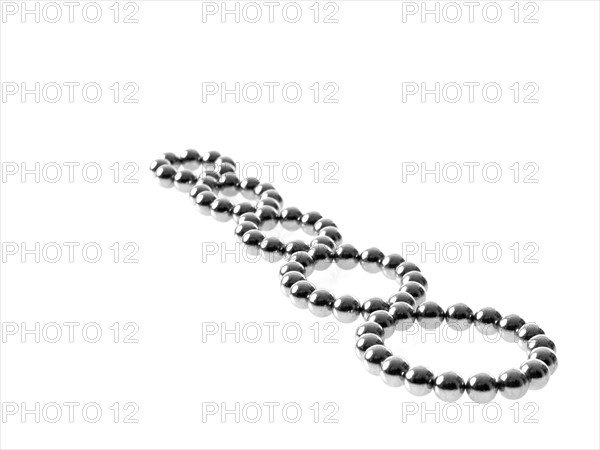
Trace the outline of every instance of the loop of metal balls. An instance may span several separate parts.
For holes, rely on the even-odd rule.
[[[517,315],[502,316],[493,308],[486,307],[474,313],[467,305],[460,303],[452,306],[445,311],[436,302],[429,301],[422,303],[416,310],[403,306],[400,311],[393,307],[388,311],[376,311],[369,315],[366,322],[357,328],[355,348],[358,358],[362,360],[368,372],[380,376],[385,383],[394,387],[404,386],[412,395],[423,396],[433,391],[442,400],[448,402],[456,402],[465,391],[472,400],[479,403],[491,402],[499,392],[505,398],[513,400],[523,397],[528,390],[537,390],[543,388],[557,368],[558,363],[555,344],[545,335],[543,330],[535,323],[527,323]],[[455,372],[445,372],[436,376],[425,366],[412,366],[403,358],[392,354],[384,342],[396,331],[404,331],[412,326],[415,321],[422,328],[430,330],[440,327],[443,322],[461,332],[474,325],[478,331],[486,335],[500,334],[503,339],[509,342],[516,342],[528,355],[528,359],[517,369],[510,369],[495,377],[487,373],[478,373],[465,380]]]
[[[458,400],[465,391],[473,401],[483,403],[492,401],[498,392],[508,399],[520,399],[527,391],[540,389],[546,385],[558,364],[554,344],[535,323],[527,323],[517,315],[501,316],[494,308],[485,308],[475,313],[462,302],[452,306],[445,311],[435,302],[425,301],[428,283],[418,266],[395,253],[387,255],[374,247],[359,252],[352,244],[344,244],[336,223],[315,211],[303,213],[296,207],[283,207],[283,198],[271,183],[262,183],[256,178],[238,179],[234,160],[215,151],[202,154],[190,149],[178,156],[168,151],[152,162],[150,168],[162,186],[188,193],[191,200],[200,213],[214,217],[217,221],[226,222],[232,219],[237,223],[234,232],[236,239],[245,246],[248,253],[271,262],[286,260],[279,270],[281,289],[296,307],[307,310],[319,317],[332,315],[342,323],[353,323],[361,314],[366,321],[356,331],[356,353],[370,373],[380,376],[386,384],[396,387],[403,386],[414,395],[425,395],[433,390],[442,401],[453,402]],[[510,369],[495,377],[482,372],[465,380],[454,372],[446,372],[436,376],[425,366],[411,366],[401,356],[394,356],[383,342],[397,330],[402,332],[416,323],[426,329],[435,329],[444,322],[462,332],[473,325],[485,335],[500,333],[503,339],[517,344],[528,353],[528,360],[517,369]],[[327,289],[318,289],[307,280],[314,270],[325,270],[334,265],[347,271],[360,265],[368,273],[382,272],[386,277],[397,281],[401,287],[388,300],[374,297],[362,302],[349,295],[336,297]],[[298,239],[284,244],[278,237],[263,234],[279,225],[289,231],[301,229],[313,238],[309,243]],[[238,194],[249,200],[235,204],[228,198]]]

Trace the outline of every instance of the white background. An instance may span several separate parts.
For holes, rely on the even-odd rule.
[[[521,12],[515,24],[513,1],[498,3],[503,16],[493,24],[478,6],[470,24],[467,5],[458,3],[464,17],[455,24],[432,16],[404,15],[412,6],[398,2],[339,1],[333,6],[317,5],[321,14],[315,24],[313,2],[300,2],[303,18],[292,24],[276,9],[273,23],[203,17],[203,2],[137,1],[134,6],[121,4],[116,24],[113,2],[98,2],[103,14],[96,24],[84,19],[80,3],[70,24],[67,6],[59,2],[64,17],[56,23],[11,11],[2,1],[1,74],[3,94],[13,86],[98,82],[104,95],[96,104],[84,99],[76,88],[74,100],[47,101],[55,95],[6,95],[1,104],[1,145],[2,317],[0,446],[9,448],[598,448],[598,125],[599,10],[597,1],[543,1],[515,7]],[[356,324],[335,326],[334,318],[319,319],[293,307],[278,289],[278,264],[237,260],[235,255],[209,254],[207,244],[234,250],[233,223],[221,224],[196,212],[184,194],[158,187],[146,167],[159,153],[186,149],[217,150],[243,164],[259,163],[267,180],[267,163],[278,163],[272,181],[290,206],[319,211],[336,221],[346,241],[362,249],[374,245],[389,253],[419,248],[409,259],[418,263],[431,284],[427,297],[446,307],[461,300],[475,309],[488,306],[538,322],[557,345],[561,365],[546,388],[515,402],[497,396],[492,409],[470,408],[466,396],[450,411],[433,394],[420,398],[387,386],[364,370],[353,351]],[[466,376],[483,370],[495,374],[520,364],[526,356],[514,345],[484,342],[434,343],[394,336],[388,344],[411,363],[427,365],[436,373],[452,369]],[[299,83],[304,93],[296,104],[283,99],[279,89],[273,102],[202,96],[203,83]],[[338,294],[389,296],[398,286],[380,275],[333,269],[310,279]],[[446,83],[478,82],[474,100],[435,101],[434,95],[403,97],[403,83]],[[277,322],[273,343],[265,335],[256,343],[202,334],[208,322],[243,327]],[[65,336],[56,344],[19,332],[52,323],[78,322],[73,344]],[[203,416],[203,408],[212,403],[230,408],[259,403],[264,417],[250,424],[255,413]],[[406,176],[407,167],[465,167],[462,178],[452,184],[446,176]],[[79,406],[71,424],[64,402],[97,403],[104,414],[96,424],[83,417]],[[59,242],[65,252],[56,264],[22,251],[33,248]],[[55,423],[22,410],[55,403],[62,405],[63,417]],[[310,85],[337,84],[336,103],[315,102]],[[87,343],[80,331],[87,323],[98,324],[104,334],[98,343]],[[498,82],[503,96],[495,104],[482,98],[481,85]],[[88,162],[101,166],[103,175],[96,184],[85,180],[81,168]],[[80,251],[89,242],[103,250],[99,263],[86,262]],[[296,403],[303,415],[296,424],[282,416],[282,405]],[[299,343],[290,343],[280,334],[286,323],[303,330]],[[281,168],[291,162],[303,170],[298,182],[285,181]],[[503,170],[496,183],[484,178],[481,168],[488,163]],[[125,82],[137,85],[136,103],[124,103]],[[487,244],[503,251],[495,264],[480,251]],[[525,82],[537,86],[536,103],[524,102]],[[456,263],[441,251],[457,245],[465,251]],[[134,403],[136,423],[125,423],[126,403]],[[65,168],[61,180],[51,182],[53,162]],[[479,163],[470,183],[464,163]],[[78,243],[71,263],[64,242]],[[70,182],[64,163],[79,163]],[[337,4],[336,23],[323,22]],[[21,177],[22,163],[39,173]],[[268,402],[279,403],[270,424]],[[122,342],[135,327],[137,343]],[[125,23],[124,15],[135,10],[136,23]],[[465,242],[477,243],[470,262]],[[525,14],[535,11],[536,23],[525,23]],[[123,262],[133,247],[137,263]],[[328,162],[338,169],[327,183]],[[119,82],[121,95],[115,103],[113,83]],[[519,83],[521,96],[515,101],[513,83]],[[112,324],[122,329],[115,344]],[[13,404],[20,408],[14,416],[5,413]],[[8,333],[13,322],[20,328],[16,336]],[[119,403],[118,423],[110,406]],[[138,168],[127,184],[123,177]]]

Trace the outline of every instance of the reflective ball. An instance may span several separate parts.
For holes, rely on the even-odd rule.
[[[279,273],[280,277],[284,276],[286,273],[294,271],[297,272],[301,272],[299,273],[305,274],[305,269],[303,265],[296,261],[292,261],[286,263],[282,265],[279,271]]]
[[[474,402],[481,403],[487,403],[492,401],[495,397],[497,393],[497,384],[495,379],[490,375],[486,373],[479,373],[468,378],[466,385],[466,391],[468,395]]]
[[[426,301],[426,291],[422,285],[414,281],[410,281],[400,287],[399,292],[405,292],[411,295],[415,300],[417,305],[421,305],[420,304]]]
[[[284,244],[278,237],[270,236],[272,237],[267,237],[262,241],[260,245],[261,253],[262,258],[267,261],[272,263],[280,260],[283,258],[284,250]]]
[[[206,191],[198,194],[195,199],[195,207],[201,214],[206,215],[211,215],[211,206],[213,202],[217,199],[216,195],[211,191]]]
[[[401,263],[405,262],[404,258],[401,255],[394,253],[384,256],[381,262],[381,270],[386,277],[392,279],[396,279],[396,269]]]
[[[410,271],[403,276],[401,280],[401,284],[405,284],[409,282],[416,282],[420,284],[424,287],[425,290],[428,290],[428,283],[426,279],[423,274],[419,271]]]
[[[177,173],[177,171],[173,166],[169,165],[162,165],[156,170],[155,174],[160,186],[167,188],[173,187],[174,183],[174,179]]]
[[[500,313],[495,309],[490,307],[486,307],[478,311],[474,314],[474,322],[475,328],[483,334],[483,335],[492,336],[499,332],[499,324],[498,324],[502,317]]]
[[[502,396],[508,399],[515,400],[522,398],[527,392],[529,388],[529,379],[521,370],[515,369],[509,369],[498,376],[497,384],[498,390]]]
[[[248,230],[242,237],[242,242],[245,246],[245,249],[248,255],[253,256],[260,256],[260,243],[265,239],[265,235],[261,231],[257,230]]]
[[[334,241],[336,245],[340,245],[341,244],[343,239],[341,234],[337,228],[332,226],[322,228],[318,233],[318,236],[324,236],[328,237]]]
[[[308,298],[311,293],[315,291],[316,287],[311,283],[305,280],[301,280],[292,285],[290,289],[289,296],[291,303],[298,308],[303,309],[308,309]]]
[[[210,206],[211,212],[212,217],[216,220],[220,222],[226,222],[231,219],[232,212],[233,208],[231,201],[225,198],[218,198],[213,201]]]
[[[175,153],[171,152],[166,152],[161,155],[161,159],[165,159],[170,162],[168,163],[171,165],[175,166],[175,167],[180,165],[181,164],[179,158]]]
[[[314,225],[314,230],[317,234],[324,228],[330,226],[337,228],[337,226],[332,220],[325,218],[320,218]]]
[[[382,338],[384,335],[384,331],[382,327],[378,324],[374,322],[365,322],[358,327],[356,332],[355,337],[358,338],[365,334],[374,334]]]
[[[361,306],[359,301],[355,298],[349,295],[343,295],[336,299],[333,305],[333,314],[335,318],[339,321],[343,323],[349,323],[353,322],[360,316]]]
[[[444,319],[445,313],[443,309],[436,303],[431,301],[427,301],[418,306],[415,312],[415,317],[420,326],[424,329],[429,330],[433,330],[440,327]]]
[[[314,231],[314,226],[318,220],[320,220],[323,216],[319,213],[315,211],[313,211],[303,214],[300,220],[301,228],[308,234],[316,234],[315,229]]]
[[[279,192],[274,189],[270,189],[265,191],[260,195],[261,200],[265,200],[270,199],[274,200],[278,203],[279,207],[283,206],[284,202],[282,197],[279,193]]]
[[[317,289],[310,294],[308,298],[308,308],[311,313],[318,317],[325,317],[331,314],[335,298],[332,293],[327,290],[323,289]]]
[[[254,177],[250,177],[241,181],[239,186],[241,195],[247,199],[252,200],[256,198],[254,193],[254,189],[260,184],[260,180]]]
[[[473,312],[470,307],[463,303],[458,303],[448,308],[445,315],[446,321],[449,327],[459,331],[464,331],[468,329],[472,324],[474,319],[473,316]]]
[[[386,311],[389,309],[389,305],[382,299],[378,297],[373,297],[365,301],[362,305],[362,312],[363,318],[367,319],[370,315],[372,313],[376,311],[380,311],[381,310]]]
[[[420,271],[419,267],[415,264],[411,262],[407,261],[404,262],[399,264],[396,268],[396,274],[395,276],[398,283],[402,283],[402,277],[408,273],[414,271]]]
[[[358,338],[355,345],[355,350],[357,357],[361,360],[363,360],[365,353],[371,346],[376,345],[383,345],[383,341],[382,338],[374,334],[367,333]]]
[[[201,183],[199,183],[192,187],[192,188],[189,193],[190,198],[193,204],[194,202],[195,204],[195,200],[198,195],[202,192],[204,192],[211,191],[210,187],[207,186]]]
[[[335,261],[338,267],[342,269],[347,270],[351,269],[357,266],[359,262],[360,255],[358,250],[354,246],[350,244],[341,244],[335,251]]]
[[[375,247],[371,247],[363,251],[360,255],[360,263],[363,269],[369,273],[378,273],[381,269],[381,262],[385,256],[382,251]]]
[[[552,350],[548,348],[544,347],[540,347],[533,350],[529,353],[529,359],[536,359],[544,362],[549,369],[550,375],[554,374],[556,370],[558,365],[558,361],[556,353]]]
[[[399,356],[390,356],[381,363],[381,370],[380,375],[383,381],[388,385],[394,387],[400,387],[404,385],[406,372],[410,369],[409,363],[403,358]]]
[[[150,169],[156,176],[156,170],[157,172],[158,168],[164,165],[169,165],[170,163],[167,159],[161,158],[154,160],[150,165]]]
[[[546,335],[537,335],[530,339],[527,343],[527,351],[531,352],[533,350],[539,348],[544,348],[542,347],[548,348],[556,352],[556,347],[553,341],[549,339]]]
[[[378,344],[372,346],[367,349],[364,355],[363,362],[368,372],[374,375],[379,375],[381,372],[381,364],[388,358],[393,354],[386,346]]]
[[[280,287],[285,296],[289,296],[291,288],[294,284],[300,281],[306,281],[305,277],[302,273],[298,272],[288,272],[281,278],[280,283]]]
[[[394,321],[396,330],[403,332],[412,327],[414,323],[415,319],[414,312],[413,308],[408,303],[402,302],[397,302],[390,306],[389,313],[392,317]]]
[[[254,213],[256,209],[250,202],[240,202],[234,206],[232,212],[232,216],[235,222],[239,223],[239,220],[242,215],[248,213]]]
[[[276,209],[272,207],[268,206],[264,206],[256,210],[256,215],[261,222],[260,228],[266,231],[272,230],[277,226],[279,215]]]
[[[434,380],[434,391],[437,397],[446,402],[455,402],[461,397],[465,390],[465,383],[462,377],[454,372],[450,371],[438,375]]]
[[[399,302],[403,302],[409,304],[413,309],[416,307],[416,303],[415,299],[411,295],[406,292],[397,292],[391,296],[388,300],[388,304],[391,305]]]
[[[429,369],[423,366],[415,366],[408,370],[405,375],[405,388],[412,394],[418,396],[423,396],[428,394],[433,388],[434,375]]]
[[[180,157],[179,160],[182,166],[186,169],[195,170],[200,167],[201,161],[201,156],[199,152],[193,149],[188,149],[183,152]]]
[[[298,240],[288,242],[285,246],[285,251],[286,257],[288,257],[297,252],[304,251],[302,252],[307,252],[310,248],[308,244],[307,245],[304,241]]]
[[[313,273],[314,269],[314,261],[307,252],[303,251],[299,251],[294,253],[289,257],[289,261],[297,261],[305,267],[305,276],[309,276]]]
[[[543,388],[548,382],[550,378],[550,372],[548,367],[545,363],[540,360],[536,359],[530,359],[524,363],[520,366],[520,370],[526,375],[530,383],[529,385],[529,389],[534,390],[538,390]]]
[[[257,215],[255,213],[251,212],[247,212],[242,214],[241,214],[238,219],[238,223],[240,224],[246,222],[246,221],[250,222],[254,224],[259,228],[262,226],[261,221]]]
[[[301,212],[298,208],[294,207],[288,207],[280,211],[280,220],[281,226],[285,229],[289,231],[294,231],[300,229],[300,220],[302,216]]]
[[[268,206],[273,208],[279,212],[281,209],[281,205],[275,200],[271,198],[265,198],[256,203],[256,209],[262,208],[264,206]]]
[[[259,199],[262,195],[262,194],[269,190],[275,189],[273,185],[273,184],[266,182],[265,183],[261,183],[254,188],[254,193]]]
[[[324,270],[330,267],[333,262],[334,254],[332,249],[326,245],[322,244],[317,244],[311,247],[308,251],[308,255],[313,259],[314,263],[314,269],[320,271]]]
[[[523,350],[526,350],[527,348],[528,341],[535,336],[545,334],[543,329],[535,323],[531,322],[522,326],[517,332],[518,344]]]
[[[381,310],[373,312],[369,315],[367,321],[376,323],[382,327],[384,331],[384,339],[388,338],[394,333],[395,329],[395,324],[394,319],[388,311]]]
[[[317,236],[317,237],[313,239],[310,243],[310,247],[312,247],[316,245],[321,244],[328,246],[333,251],[335,251],[336,245],[334,241],[330,238],[326,236]],[[332,256],[335,257],[335,254]]]
[[[203,154],[201,159],[202,163],[207,164],[214,164],[218,160],[221,155],[218,151],[210,151],[208,152]]]
[[[189,170],[183,169],[178,171],[174,178],[174,184],[176,189],[180,191],[189,193],[196,183],[197,179],[193,172]]]
[[[236,174],[232,172],[227,172],[220,176],[217,186],[221,193],[226,196],[235,196],[238,192],[239,185],[240,181]]]
[[[243,235],[248,231],[253,230],[258,230],[258,229],[254,223],[250,222],[245,222],[237,225],[234,231],[237,241],[241,243]]]
[[[508,342],[516,343],[518,340],[517,333],[520,328],[525,324],[525,321],[519,316],[515,314],[511,314],[503,317],[498,323],[502,339]]]

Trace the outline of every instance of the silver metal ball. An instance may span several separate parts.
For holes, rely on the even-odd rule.
[[[195,206],[198,211],[202,214],[207,216],[211,214],[211,206],[213,202],[217,199],[216,195],[211,191],[206,191],[198,194],[195,198]]]
[[[518,341],[517,333],[520,328],[525,324],[525,321],[519,316],[515,314],[509,314],[511,315],[504,316],[498,323],[499,328],[502,339],[508,342],[515,343]]]
[[[164,158],[160,158],[155,160],[150,164],[150,169],[156,176],[156,170],[157,172],[158,168],[164,165],[168,165],[171,163],[166,159]]]
[[[558,365],[558,361],[557,356],[555,352],[549,348],[544,347],[540,347],[533,350],[528,355],[529,359],[536,359],[544,362],[549,369],[550,375],[554,374],[557,369]]]
[[[330,238],[335,242],[336,246],[342,244],[343,238],[341,234],[337,228],[333,226],[323,227],[318,233],[318,236],[326,236]]]
[[[404,383],[407,391],[416,396],[422,396],[426,395],[432,391],[433,387],[434,374],[427,368],[423,366],[416,366],[410,368],[405,375],[405,381]]]
[[[240,192],[243,197],[249,200],[254,200],[256,197],[254,190],[260,183],[260,180],[254,177],[250,177],[245,179],[240,182]]]
[[[490,307],[486,307],[478,311],[474,314],[474,324],[476,329],[484,335],[492,336],[500,332],[499,322],[502,318],[501,314],[495,309]]]
[[[293,254],[300,251],[304,252],[308,252],[310,248],[308,244],[301,240],[295,240],[288,242],[285,246],[285,256],[287,260]]]
[[[210,204],[211,215],[214,219],[220,222],[226,222],[230,220],[232,216],[233,205],[232,205],[231,201],[225,198],[217,198]]]
[[[294,253],[289,257],[288,261],[296,261],[302,264],[305,268],[305,275],[308,277],[313,273],[314,269],[314,261],[307,252],[303,251],[299,251]]]
[[[414,309],[416,306],[416,302],[414,298],[414,297],[406,292],[397,292],[388,299],[387,304],[392,305],[399,302],[403,302],[408,304]]]
[[[431,301],[427,301],[418,306],[414,314],[417,321],[422,328],[428,330],[433,330],[440,327],[444,320],[445,312],[437,303]]]
[[[382,327],[378,324],[374,322],[365,322],[358,327],[355,336],[358,340],[362,335],[367,334],[374,334],[382,338],[384,335],[384,331]]]
[[[179,158],[180,163],[185,169],[194,170],[200,167],[201,161],[201,156],[199,152],[193,149],[188,149],[183,152]]]
[[[382,299],[378,297],[372,297],[364,302],[362,305],[362,315],[366,320],[370,315],[370,314],[376,311],[388,311],[389,307],[388,303]]]
[[[398,283],[402,283],[402,277],[406,274],[413,271],[420,271],[419,267],[414,263],[412,262],[406,261],[404,262],[399,264],[396,268],[396,273],[395,278]]]
[[[406,372],[410,369],[409,363],[403,358],[399,356],[390,356],[381,363],[381,370],[380,375],[383,381],[388,385],[394,387],[400,387],[404,385]]]
[[[392,317],[395,323],[395,327],[397,331],[403,332],[407,330],[413,326],[415,320],[414,311],[413,307],[409,304],[404,302],[397,302],[390,306],[389,313]]]
[[[255,214],[261,222],[260,228],[266,231],[273,230],[277,225],[279,218],[279,214],[275,208],[268,206],[264,206],[257,209]]]
[[[418,283],[413,281],[409,281],[400,287],[399,292],[405,292],[411,295],[415,300],[418,305],[426,301],[426,292],[423,286]]]
[[[324,244],[316,244],[309,249],[307,253],[313,259],[314,263],[314,269],[318,271],[325,270],[330,267],[333,262],[334,257],[334,253],[332,249],[328,246]]]
[[[360,253],[353,245],[349,244],[341,244],[335,251],[335,261],[338,267],[342,269],[347,270],[351,269],[355,267],[359,264]]]
[[[538,390],[543,388],[547,384],[550,379],[550,371],[548,367],[545,363],[540,360],[536,359],[530,359],[524,363],[520,366],[520,370],[526,375],[530,382],[529,389],[534,390]]]
[[[254,224],[260,229],[262,225],[261,221],[257,215],[255,213],[251,212],[248,212],[241,214],[238,219],[238,224],[248,221]]]
[[[314,225],[314,231],[318,234],[324,228],[330,226],[337,228],[337,225],[330,219],[324,218],[320,218]]]
[[[289,292],[289,297],[292,304],[298,308],[303,309],[308,309],[308,298],[311,293],[315,291],[316,287],[311,283],[305,280],[301,280],[292,285]]]
[[[377,344],[372,346],[367,349],[364,355],[363,361],[364,365],[368,372],[374,375],[379,375],[382,369],[381,364],[388,358],[392,356],[392,352],[384,345]]]
[[[405,284],[412,281],[412,282],[416,282],[422,285],[427,292],[428,288],[428,283],[426,279],[423,274],[419,271],[414,270],[407,273],[402,277],[401,282],[403,284]]]
[[[298,208],[294,207],[289,207],[284,209],[280,213],[280,220],[281,226],[285,229],[289,231],[294,231],[300,229],[300,220],[302,216],[301,212]]]
[[[526,374],[518,369],[509,369],[498,376],[497,383],[498,390],[503,397],[512,400],[516,400],[522,398],[527,392],[529,388],[529,380]]]
[[[556,347],[553,341],[549,339],[546,335],[537,335],[530,339],[527,344],[527,351],[530,352],[535,349],[540,348],[544,348],[542,347],[548,348],[556,352]]]
[[[238,224],[235,229],[234,232],[235,237],[236,235],[236,240],[241,243],[242,241],[243,236],[247,231],[254,230],[258,230],[257,226],[254,223],[250,222],[243,222],[245,223]]]
[[[298,272],[288,272],[281,278],[280,283],[280,287],[285,296],[289,296],[290,292],[292,286],[299,281],[306,281],[305,277],[302,273]]]
[[[271,263],[279,261],[283,258],[284,252],[284,244],[279,238],[274,236],[270,236],[265,238],[260,245],[261,251],[261,255],[263,259]]]
[[[373,345],[383,345],[384,343],[381,337],[375,334],[367,333],[358,338],[355,345],[355,350],[357,357],[361,360],[363,360],[365,352]]]
[[[378,324],[383,328],[384,332],[384,339],[389,338],[394,333],[395,329],[395,323],[394,319],[389,312],[384,310],[374,312],[369,315],[367,321],[374,322]]]
[[[240,218],[243,214],[250,213],[255,213],[256,209],[252,203],[248,202],[240,202],[233,207],[232,212],[232,216],[235,222],[239,223]]]
[[[181,169],[183,170],[178,171],[174,178],[174,184],[176,189],[182,192],[189,193],[198,180],[192,171],[185,169]]]
[[[396,279],[396,269],[401,263],[405,262],[404,258],[401,255],[394,253],[387,255],[381,260],[381,270],[384,275],[388,278],[394,280]]]
[[[223,174],[222,174],[218,180],[218,188],[221,193],[226,196],[233,196],[237,195],[240,181],[236,174],[232,172],[228,172]]]
[[[355,298],[349,295],[343,295],[335,300],[333,307],[333,314],[335,318],[339,321],[343,323],[349,323],[353,322],[360,316],[361,306],[359,301]]]
[[[294,271],[299,272],[303,274],[305,274],[305,269],[303,265],[296,261],[288,261],[280,267],[279,272],[280,277],[283,277],[286,273]]]
[[[361,266],[366,272],[371,273],[378,273],[381,269],[381,263],[385,256],[382,251],[375,247],[371,247],[363,251],[360,255],[360,262]]]
[[[324,217],[319,213],[315,211],[304,213],[300,219],[301,227],[305,233],[310,234],[316,234],[316,231],[314,230],[314,226],[318,220]]]
[[[190,200],[191,200],[194,205],[197,196],[202,192],[203,192],[211,191],[211,188],[201,183],[197,183],[195,186],[193,186],[189,193]]]
[[[260,256],[260,243],[265,239],[265,235],[261,231],[257,230],[248,230],[242,237],[242,242],[245,246],[245,249],[248,255],[253,256]]]
[[[330,238],[326,236],[318,236],[312,240],[309,245],[309,248],[313,247],[320,244],[325,245],[331,249],[333,253],[332,254],[332,259],[334,258],[335,254],[336,245],[334,241]]]
[[[545,334],[544,330],[535,323],[531,322],[527,323],[520,328],[517,333],[518,343],[519,347],[526,351],[527,345],[529,340],[535,336]]]
[[[451,306],[447,309],[445,317],[447,322],[448,326],[456,330],[461,332],[466,330],[472,325],[474,318],[473,312],[470,307],[463,303],[458,303]]]
[[[469,397],[474,401],[478,403],[487,403],[492,401],[495,397],[497,393],[497,384],[495,378],[486,373],[479,373],[470,377],[469,377],[466,383],[466,391]]]
[[[450,371],[438,375],[434,380],[434,385],[433,389],[437,397],[446,402],[456,402],[461,397],[465,390],[465,383],[462,377],[454,372]]]
[[[314,315],[318,317],[324,317],[328,316],[332,314],[333,305],[335,301],[335,297],[330,291],[323,289],[317,289],[310,294],[308,298],[308,308],[310,312]]]

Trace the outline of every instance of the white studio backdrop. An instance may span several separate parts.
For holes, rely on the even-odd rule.
[[[260,2],[139,1],[128,2],[1,2],[1,272],[0,447],[9,449],[334,448],[598,448],[598,333],[599,3],[592,1],[403,2],[399,1]],[[430,283],[428,298],[446,307],[461,300],[475,309],[490,306],[540,324],[557,345],[560,365],[547,387],[512,402],[498,395],[491,405],[473,405],[465,394],[456,405],[441,404],[434,394],[415,398],[403,388],[393,389],[365,371],[354,353],[354,333],[361,320],[347,325],[294,308],[279,290],[278,263],[250,260],[235,241],[232,222],[222,224],[199,214],[183,193],[158,187],[147,166],[164,151],[180,152],[188,148],[216,150],[237,160],[241,173],[273,182],[288,206],[319,211],[336,222],[347,243],[402,254],[419,265]],[[516,368],[526,357],[518,347],[474,335],[453,344],[447,336],[392,336],[389,346],[413,365],[425,364],[437,374],[450,369],[464,375]],[[348,273],[334,268],[310,278],[320,287],[362,298],[391,295],[398,287],[394,281],[356,269]]]

